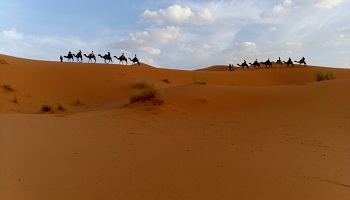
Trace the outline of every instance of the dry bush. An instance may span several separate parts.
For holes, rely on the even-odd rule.
[[[12,101],[14,103],[18,104],[19,103],[18,99],[16,95],[14,95]]]
[[[47,104],[45,104],[41,107],[41,111],[44,113],[52,112],[53,111],[53,107]]]
[[[12,86],[9,84],[4,84],[3,87],[5,90],[9,92],[14,91],[14,87],[13,89]]]
[[[335,79],[335,78],[332,72],[328,72],[324,73],[320,72],[316,72],[316,80],[318,81],[331,80]]]
[[[162,82],[169,83],[171,82],[166,78],[162,80],[164,81]]]
[[[154,104],[158,104],[159,105],[164,103],[163,95],[162,94],[159,89],[156,88],[153,84],[146,81],[141,81],[134,86],[130,92],[129,97],[129,99],[131,103],[138,102],[152,101]]]
[[[0,59],[0,64],[8,64],[4,59]]]
[[[61,103],[57,103],[57,110],[65,112],[69,111],[68,110],[68,109],[65,105]]]
[[[203,77],[194,77],[193,80],[195,84],[199,84],[206,85],[207,83],[206,79]]]

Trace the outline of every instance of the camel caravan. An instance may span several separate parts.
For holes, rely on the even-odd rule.
[[[96,63],[96,57],[93,51],[88,55],[87,54],[82,54],[82,52],[80,49],[79,52],[76,54],[72,54],[70,50],[67,55],[68,56],[60,56],[60,61],[63,62],[63,58],[67,58],[67,62],[75,62],[75,59],[73,58],[76,58],[76,62],[83,62],[83,55],[87,58],[88,58],[88,63]],[[98,54],[98,57],[102,58],[106,64],[113,63],[113,58],[110,53],[109,51],[108,53],[102,56],[101,54]],[[128,65],[128,61],[123,52],[122,55],[118,57],[116,56],[113,57],[119,60],[119,64],[124,64]],[[132,63],[132,65],[136,65],[134,64],[140,65],[140,63],[136,55],[136,53],[133,59],[129,58],[128,58]]]
[[[244,70],[246,67],[248,71],[252,65],[255,69],[259,69],[260,67],[260,65],[265,65],[265,68],[272,68],[272,64],[274,64],[268,59],[264,62],[258,62],[257,59],[252,63],[249,63],[249,65],[245,59],[241,64],[236,64],[242,69],[240,70]],[[276,64],[281,66],[285,63],[286,67],[294,67],[294,63],[300,64],[300,65],[302,64],[305,66],[307,66],[305,59],[305,57],[302,57],[299,61],[295,61],[293,62],[291,58],[289,57],[290,58],[286,61],[282,61],[279,56],[279,58],[276,62]],[[232,71],[234,70],[234,66],[233,64],[229,64],[229,70]]]

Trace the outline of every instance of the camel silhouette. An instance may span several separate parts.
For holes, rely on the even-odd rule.
[[[74,58],[72,54],[68,54],[67,56],[63,56],[68,59],[68,62],[72,60],[72,62],[74,62]]]
[[[266,68],[268,68],[272,67],[272,64],[270,60],[266,60],[268,61],[262,62],[259,63],[264,64]]]
[[[129,58],[130,62],[131,60],[133,65],[137,63],[139,65],[140,65],[139,61],[137,57],[132,58],[134,59]]]
[[[74,58],[75,57],[76,57],[78,62],[82,62],[83,60],[82,54],[79,52],[75,55],[76,54],[72,54]],[[79,61],[80,58],[81,61]]]
[[[283,63],[280,58],[279,56],[279,59],[275,62],[278,62],[276,63],[282,65]]]
[[[236,64],[241,67],[241,71],[242,69],[243,71],[245,66],[249,71],[249,67],[247,63],[243,62],[242,64]]]
[[[308,66],[307,65],[305,61],[305,59],[301,59],[300,61],[294,61],[295,63],[304,64],[304,66]]]
[[[257,61],[252,62],[254,63],[249,63],[250,65],[255,67],[257,70],[260,66],[260,63]]]
[[[119,56],[121,57],[114,56],[115,58],[119,60],[119,64],[120,62],[124,63],[122,62],[125,61],[127,66],[127,60],[125,56]]]
[[[294,66],[294,65],[292,61],[290,60],[286,61],[288,62],[284,61],[282,62],[284,63],[288,66],[285,67],[290,67],[291,64],[293,68]]]
[[[89,63],[90,63],[91,60],[91,63],[93,58],[94,62],[95,63],[96,63],[96,59],[95,55],[91,53],[91,54],[88,55],[84,54],[85,57],[89,58],[88,64]]]
[[[103,61],[108,64],[111,62],[113,63],[111,56],[110,56],[107,54],[106,54],[103,56],[100,54],[97,55],[105,60]],[[107,62],[108,60],[108,63]]]

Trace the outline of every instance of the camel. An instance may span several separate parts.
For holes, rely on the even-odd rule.
[[[255,63],[249,63],[250,65],[255,67],[257,70],[260,66],[260,64],[257,60],[255,61],[253,62]]]
[[[72,62],[74,62],[74,58],[72,54],[68,54],[67,56],[63,56],[68,59],[68,62],[72,60]]]
[[[114,56],[115,58],[119,60],[119,64],[120,62],[124,63],[122,62],[125,61],[127,66],[127,60],[125,56],[119,56],[121,57]]]
[[[293,68],[294,66],[294,65],[292,61],[290,60],[286,61],[288,62],[284,61],[282,62],[284,63],[288,66],[285,67],[290,67],[291,64]]]
[[[81,52],[78,52],[77,55],[73,54],[72,53],[73,57],[76,57],[78,62],[79,62],[79,57],[81,61],[80,62],[84,61],[83,60]]]
[[[265,65],[266,68],[268,68],[272,67],[272,64],[270,60],[269,59],[265,62],[260,62],[260,63]]]
[[[276,63],[282,65],[283,63],[280,58],[279,56],[279,59],[275,62],[278,62]]]
[[[304,64],[304,66],[308,66],[307,65],[305,61],[305,58],[304,57],[299,61],[294,61],[295,63]]]
[[[242,64],[236,64],[241,67],[241,71],[242,69],[243,71],[245,66],[249,71],[249,67],[247,63],[243,62]]]
[[[103,61],[108,64],[111,62],[113,63],[111,56],[110,56],[107,54],[106,54],[103,56],[100,54],[97,55],[105,60]],[[108,63],[107,62],[108,60]]]
[[[90,64],[90,60],[92,63],[92,58],[95,62],[93,63],[96,63],[96,59],[95,55],[91,53],[91,54],[88,55],[84,54],[85,57],[89,58],[88,64],[89,62]]]
[[[140,65],[139,61],[137,57],[132,58],[134,59],[129,58],[130,62],[131,60],[133,65],[137,63],[139,65]]]

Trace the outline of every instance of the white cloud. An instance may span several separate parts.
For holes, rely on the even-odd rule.
[[[130,33],[128,38],[124,39],[113,44],[110,46],[127,51],[132,50],[139,50],[147,53],[153,55],[160,55],[161,51],[158,46],[162,46],[177,40],[181,37],[181,31],[179,27],[172,26],[168,26],[163,28],[156,27],[152,27],[144,31],[140,32]]]
[[[21,33],[17,32],[17,30],[13,28],[9,30],[6,30],[2,31],[2,36],[8,39],[13,40],[20,40],[24,39],[24,35]]]
[[[152,27],[147,30],[142,32],[130,33],[129,36],[131,40],[138,41],[141,43],[154,43],[166,44],[177,39],[181,34],[181,31],[179,27],[172,26],[168,26],[164,28]]]
[[[138,50],[144,51],[152,55],[159,55],[161,52],[161,50],[157,48],[149,47],[142,47]]]
[[[166,44],[179,38],[181,34],[180,28],[178,27],[172,26],[168,26],[164,28],[151,28],[150,31],[150,36],[154,42],[155,41],[156,41],[162,44]]]
[[[303,44],[302,42],[291,42],[289,41],[287,42],[281,46],[286,49],[286,51],[290,53],[294,53],[294,52],[302,49],[304,45]]]
[[[209,52],[212,48],[213,47],[208,44],[202,44],[197,46],[194,48],[195,53],[198,55],[205,54]]]
[[[144,19],[148,19],[156,21],[158,23],[163,23],[166,21],[172,22],[180,24],[186,23],[193,24],[201,24],[205,22],[211,22],[215,21],[215,17],[213,13],[208,9],[206,8],[199,12],[195,13],[187,6],[185,7],[175,4],[165,9],[161,9],[157,11],[153,11],[147,10],[143,12],[142,16]]]
[[[239,50],[248,51],[253,51],[251,50],[255,51],[257,47],[257,44],[253,42],[242,42],[244,43],[236,44],[236,46],[237,46],[241,49]]]
[[[273,9],[273,12],[278,13],[276,14],[282,13],[285,9],[283,5],[279,4],[277,5],[275,5]]]
[[[277,31],[277,28],[275,27],[271,27],[267,30],[271,33]]]
[[[320,8],[324,8],[331,9],[334,7],[338,6],[343,3],[343,0],[317,0],[315,5]]]
[[[342,28],[337,29],[339,30],[334,31],[334,34],[333,39],[325,42],[324,45],[329,46],[344,46],[350,44],[350,25],[344,27]]]

